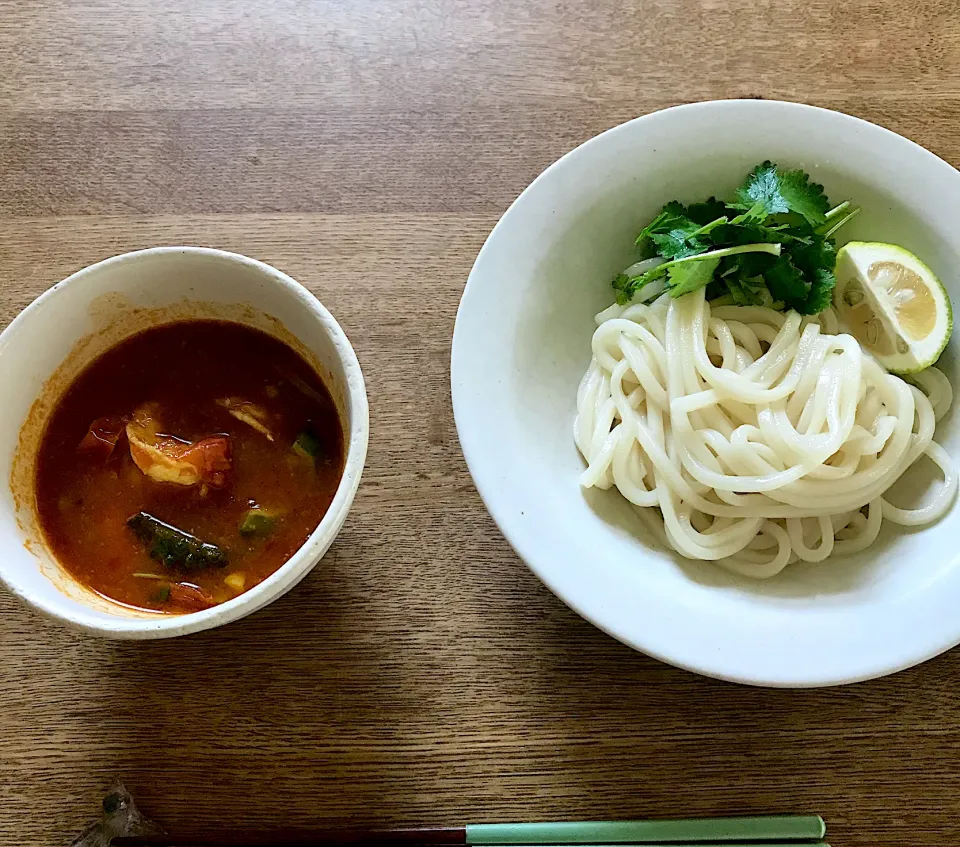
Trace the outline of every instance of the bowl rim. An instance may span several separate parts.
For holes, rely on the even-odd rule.
[[[84,279],[109,267],[160,257],[189,254],[199,258],[243,266],[256,271],[267,281],[293,294],[300,306],[311,313],[333,344],[344,372],[343,389],[349,409],[349,431],[345,433],[345,458],[343,471],[331,504],[315,529],[293,555],[261,583],[225,602],[209,609],[178,615],[158,615],[154,617],[117,617],[111,620],[95,619],[73,608],[65,608],[46,598],[39,598],[8,579],[5,571],[0,568],[0,582],[24,603],[48,618],[86,632],[114,639],[153,639],[179,636],[214,628],[252,614],[282,596],[304,578],[327,552],[343,525],[359,487],[369,444],[369,406],[363,374],[355,351],[339,323],[314,294],[286,273],[262,261],[234,252],[208,247],[182,245],[150,247],[115,255],[79,269],[45,291],[20,312],[0,334],[0,348],[27,322],[32,321],[45,304],[66,287],[82,284]]]
[[[521,532],[514,529],[516,520],[500,496],[495,470],[483,461],[484,445],[476,428],[471,426],[467,412],[468,401],[465,381],[458,378],[464,353],[466,316],[476,295],[481,265],[486,254],[493,251],[498,234],[509,226],[526,196],[590,149],[602,144],[612,136],[633,130],[647,121],[663,119],[663,115],[697,111],[703,112],[740,107],[751,109],[776,109],[843,119],[874,133],[879,133],[954,177],[958,176],[958,170],[928,149],[890,129],[844,112],[792,101],[757,98],[729,98],[683,103],[643,114],[606,129],[568,151],[549,165],[524,188],[501,216],[483,243],[470,270],[457,312],[450,358],[452,403],[456,428],[467,466],[482,501],[504,537],[522,561],[545,586],[567,606],[596,627],[628,647],[670,665],[708,677],[735,683],[773,688],[814,688],[854,683],[882,677],[922,663],[960,644],[960,628],[951,636],[908,654],[899,654],[896,660],[870,667],[861,673],[833,672],[818,676],[776,678],[726,669],[705,659],[698,661],[685,660],[644,644],[623,626],[605,619],[586,603],[566,590],[566,582],[551,565],[549,556],[545,555]]]

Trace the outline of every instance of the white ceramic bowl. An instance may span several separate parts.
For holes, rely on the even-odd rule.
[[[633,508],[615,491],[585,493],[577,484],[583,465],[572,438],[576,387],[589,362],[595,314],[614,300],[609,280],[633,260],[632,239],[666,201],[728,196],[751,167],[765,159],[806,169],[835,203],[848,198],[864,207],[845,237],[898,243],[920,255],[943,280],[956,302],[960,302],[960,174],[941,159],[896,134],[847,115],[796,104],[753,100],[711,102],[682,106],[644,116],[603,133],[560,159],[523,192],[491,233],[472,269],[457,317],[452,356],[452,388],[456,422],[467,462],[484,502],[510,542],[537,575],[571,607],[616,638],[661,660],[717,678],[774,686],[829,685],[880,676],[928,659],[960,642],[960,508],[935,525],[912,532],[887,526],[877,543],[861,556],[829,559],[821,565],[793,565],[771,581],[756,581],[731,575],[711,564],[688,561],[646,544]],[[960,429],[950,415],[938,426],[937,439],[954,456],[960,455]],[[955,386],[959,385],[955,338],[939,363]]]
[[[44,614],[84,630],[114,638],[141,639],[176,636],[221,625],[256,611],[293,588],[326,552],[342,526],[359,484],[367,450],[369,421],[364,381],[355,352],[335,319],[310,292],[287,275],[259,261],[224,251],[191,247],[162,247],[124,254],[83,269],[51,288],[20,314],[0,336],[0,476],[10,481],[0,494],[0,578],[13,593]],[[73,580],[59,567],[45,545],[36,517],[33,485],[36,448],[46,422],[63,388],[95,357],[124,338],[151,326],[185,318],[212,318],[240,322],[265,331],[290,345],[317,369],[335,400],[344,429],[346,456],[344,473],[328,512],[303,546],[277,571],[257,586],[220,606],[186,615],[167,616],[127,609],[100,597]]]

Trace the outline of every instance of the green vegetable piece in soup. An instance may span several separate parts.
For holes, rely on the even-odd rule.
[[[308,426],[301,431],[294,442],[292,448],[294,452],[302,456],[313,459],[318,458],[322,451],[322,445],[320,439],[313,429]]]
[[[171,592],[171,588],[168,584],[160,588],[151,595],[150,600],[155,603],[166,603],[170,600]]]
[[[185,570],[200,570],[212,567],[224,567],[227,563],[227,557],[224,551],[216,545],[203,541],[145,512],[139,512],[128,519],[127,523],[139,540],[148,545],[148,555],[171,568],[181,568]]]
[[[239,530],[241,534],[248,536],[264,536],[269,534],[274,530],[276,522],[276,516],[267,511],[259,509],[251,509],[245,515],[240,525]]]

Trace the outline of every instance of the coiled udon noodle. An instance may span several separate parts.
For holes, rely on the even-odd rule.
[[[832,554],[862,551],[876,539],[883,519],[911,527],[936,520],[952,505],[958,487],[957,472],[945,451],[933,439],[935,423],[952,404],[951,384],[933,367],[913,377],[919,388],[885,371],[850,335],[840,334],[832,309],[812,318],[762,307],[718,306],[712,309],[701,290],[675,300],[666,294],[650,305],[613,306],[598,316],[591,364],[579,387],[575,439],[588,465],[580,480],[583,487],[615,488],[636,507],[651,533],[687,558],[716,561],[728,569],[757,578],[770,577],[794,561],[820,562]],[[917,509],[896,508],[882,495],[924,453],[941,469],[944,480],[932,501]]]

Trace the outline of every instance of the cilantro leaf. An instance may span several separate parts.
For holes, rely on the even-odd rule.
[[[710,257],[702,259],[689,261],[670,266],[668,273],[668,285],[671,296],[677,298],[707,285],[712,279],[715,271],[720,263],[720,258]]]
[[[780,193],[790,211],[802,215],[811,226],[815,227],[825,222],[826,213],[831,208],[822,185],[810,182],[809,176],[799,168],[780,174]]]
[[[654,234],[650,237],[656,245],[658,254],[667,259],[683,258],[703,252],[708,248],[709,244],[698,238],[696,230],[692,232],[678,228],[664,234]]]
[[[641,231],[636,242],[645,257],[658,255],[668,260],[683,258],[707,251],[713,243],[708,236],[716,228],[726,223],[725,208],[719,201],[712,200],[692,206],[696,220],[687,215],[689,210],[676,201],[667,204],[655,218]],[[721,211],[720,215],[704,220],[715,211]]]
[[[658,266],[642,274],[631,277],[624,273],[618,274],[611,283],[617,294],[617,303],[624,306],[631,301],[637,291],[649,283],[664,276],[669,268],[665,266]]]
[[[780,171],[773,163],[766,161],[749,173],[744,183],[737,191],[737,203],[733,204],[738,209],[745,210],[745,221],[762,220],[772,215],[792,212],[802,216],[806,222],[815,227],[823,223],[830,204],[824,193],[822,185],[810,182],[807,174],[801,170]]]
[[[794,265],[789,255],[781,255],[764,273],[764,278],[772,297],[776,300],[783,301],[789,308],[797,308],[805,302],[808,294],[808,284],[800,270]]]
[[[762,277],[746,277],[734,275],[727,279],[727,286],[735,304],[744,306],[753,305],[763,305],[772,301],[772,297],[767,290]]]
[[[706,225],[722,217],[728,217],[727,205],[713,197],[709,197],[706,201],[690,204],[686,209],[686,216],[691,220],[701,226]]]
[[[709,243],[697,237],[701,225],[687,217],[685,208],[675,201],[667,204],[657,216],[642,230],[637,239],[637,245],[641,247],[643,254],[649,256],[656,254],[668,259],[672,259],[703,252]]]
[[[655,234],[662,234],[667,233],[674,229],[688,229],[692,232],[699,228],[699,225],[690,220],[686,215],[686,209],[679,203],[674,201],[665,205],[662,209],[640,233],[636,240],[637,244]]]
[[[748,175],[744,183],[736,192],[737,200],[736,207],[745,210],[750,218],[762,219],[772,214],[791,211],[785,200],[780,193],[780,182],[776,166],[768,160],[754,168]]]
[[[808,244],[801,244],[793,245],[789,248],[791,257],[795,265],[806,275],[811,277],[819,269],[833,270],[836,262],[836,249],[833,242],[820,236],[814,236]]]
[[[831,305],[836,279],[833,271],[823,268],[818,268],[814,273],[810,291],[805,302],[801,305],[796,307],[797,311],[805,315],[816,315]]]
[[[611,285],[617,293],[617,302],[622,305],[626,304],[632,297],[634,289],[631,286],[631,281],[627,274],[621,272],[612,280]]]
[[[760,253],[748,253],[737,255],[734,259],[735,269],[738,274],[743,277],[748,277],[763,276],[767,271],[776,261],[776,257],[768,254]]]
[[[775,243],[784,241],[781,231],[754,223],[735,223],[732,221],[715,226],[709,233],[714,245],[721,246],[757,243],[761,242],[770,243]]]
[[[713,278],[706,288],[705,298],[708,302],[719,298],[728,293],[727,281],[720,279],[716,272]]]
[[[731,204],[713,197],[687,206],[676,200],[666,204],[652,221],[641,231],[636,241],[643,258],[662,257],[665,261],[656,268],[631,278],[621,273],[613,282],[619,303],[629,303],[647,283],[662,279],[675,298],[705,286],[710,300],[728,294],[735,304],[760,304],[776,309],[793,308],[804,314],[815,314],[829,305],[834,284],[835,247],[831,237],[833,230],[854,214],[849,201],[831,209],[821,186],[812,182],[803,170],[782,170],[768,160],[750,171]],[[664,289],[659,283],[650,293],[651,298]]]

